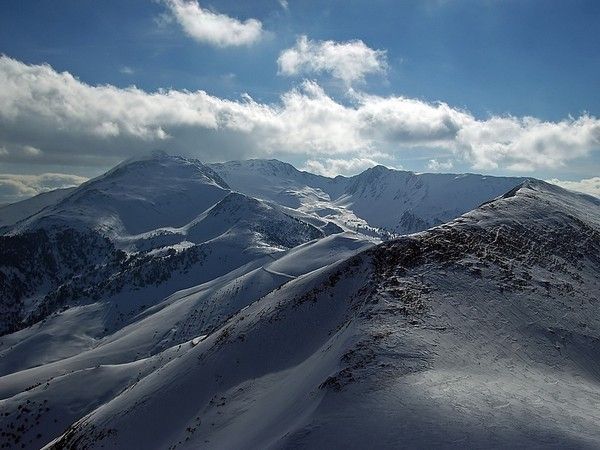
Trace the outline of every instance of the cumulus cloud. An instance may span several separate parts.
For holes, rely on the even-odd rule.
[[[432,171],[436,172],[447,171],[452,169],[453,167],[453,163],[451,160],[443,161],[439,161],[436,159],[432,159],[428,161],[427,168]]]
[[[423,145],[443,147],[456,140],[457,135],[460,130],[475,120],[470,114],[453,108],[442,102],[433,104],[419,100],[402,97],[384,97],[356,94],[356,100],[359,106],[357,110],[362,134],[378,142],[396,142],[411,146]]]
[[[150,93],[134,87],[122,89],[110,85],[92,86],[82,82],[67,72],[58,73],[48,65],[28,65],[8,57],[0,58],[0,162],[46,165],[70,165],[108,167],[127,157],[159,148],[178,154],[192,155],[208,161],[254,157],[300,155],[323,164],[322,173],[352,169],[326,160],[366,161],[401,160],[404,152],[425,150],[435,158],[435,152],[451,153],[453,160],[480,170],[505,169],[527,172],[537,169],[556,169],[577,158],[583,158],[600,148],[600,120],[590,115],[550,122],[528,117],[492,117],[481,120],[469,113],[441,102],[433,103],[398,96],[384,97],[356,93],[346,104],[331,98],[316,82],[307,81],[282,95],[277,103],[261,103],[246,95],[238,101],[220,98],[201,91],[160,90]]]
[[[278,58],[279,73],[288,76],[301,74],[328,73],[335,78],[342,80],[348,85],[356,81],[362,81],[366,75],[385,72],[387,68],[386,51],[371,49],[360,40],[355,40],[346,42],[324,41],[313,41],[304,36],[300,36],[294,47],[284,50]]]
[[[22,149],[23,154],[28,157],[36,157],[42,154],[41,150],[35,147],[29,145],[25,145]]]
[[[570,117],[558,122],[549,122],[530,117],[519,118],[513,117],[493,117],[484,121],[472,120],[458,131],[456,137],[456,147],[475,169],[494,169],[502,167],[512,170],[525,172],[540,168],[551,169],[563,166],[567,161],[587,155],[591,149],[598,149],[600,145],[600,120],[585,114],[576,119]]]
[[[175,20],[180,24],[186,34],[198,42],[205,43],[221,47],[249,45],[259,41],[263,34],[262,23],[254,18],[243,21],[201,7],[196,0],[164,0]]]
[[[75,186],[85,182],[87,178],[74,175],[57,173],[44,173],[46,174],[34,175],[0,174],[0,204],[17,201],[26,198],[31,197],[40,193],[55,189]]]
[[[547,180],[550,183],[555,184],[564,188],[589,194],[600,198],[600,177],[591,177],[593,178],[584,179],[577,181],[570,181],[557,179],[555,178]]]
[[[353,175],[361,172],[371,167],[378,165],[378,163],[372,159],[368,158],[361,158],[355,157],[348,159],[334,159],[328,158],[320,160],[310,159],[307,161],[302,169],[309,172],[326,176],[333,177],[337,175]]]

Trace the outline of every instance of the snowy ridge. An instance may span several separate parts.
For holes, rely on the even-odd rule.
[[[274,160],[249,160],[210,165],[213,169],[235,189],[252,196],[269,200],[316,215],[333,222],[345,229],[356,230],[385,237],[389,233],[397,235],[421,231],[452,219],[509,190],[524,181],[524,178],[496,177],[468,174],[416,174],[412,172],[391,169],[381,166],[371,168],[356,176],[328,178],[296,170],[293,166]]]

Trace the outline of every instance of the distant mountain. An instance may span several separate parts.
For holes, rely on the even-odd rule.
[[[230,190],[228,185],[211,169],[198,161],[159,153],[154,153],[147,156],[126,161],[103,175],[87,182],[80,186],[56,203],[17,225],[11,233],[17,233],[32,229],[65,227],[99,231],[108,237],[138,234],[167,226],[184,226],[199,214],[226,196]]]
[[[61,308],[112,298],[120,307],[119,314],[125,319],[107,328],[127,324],[127,318],[177,290],[213,279],[258,258],[273,254],[334,232],[327,221],[312,217],[304,221],[305,215],[233,192],[213,170],[197,161],[158,153],[126,162],[105,174],[73,190],[55,195],[53,203],[46,201],[43,208],[6,229],[0,237],[0,334],[13,331],[41,320]],[[21,214],[30,204],[19,205]]]
[[[233,188],[252,196],[272,201],[326,218],[347,229],[377,229],[399,235],[421,231],[448,221],[511,189],[525,180],[524,178],[486,176],[471,174],[418,174],[378,166],[368,169],[357,176],[328,178],[296,170],[292,165],[275,160],[248,160],[209,165]]]
[[[32,410],[49,405],[38,421],[49,424],[72,406],[102,396],[95,409],[77,421],[53,443],[54,448],[148,447],[159,448],[226,448],[337,447],[341,448],[452,447],[466,441],[476,447],[519,447],[524,446],[595,447],[600,444],[596,415],[600,400],[598,336],[600,332],[600,201],[534,180],[522,184],[498,198],[438,228],[381,244],[340,262],[293,279],[232,316],[221,327],[182,346],[171,347],[151,360],[70,373],[68,382],[52,378],[47,387],[39,374],[41,385],[13,398],[11,388],[20,378],[8,376],[1,379],[5,392],[4,409],[17,412],[20,404]],[[25,442],[46,425],[26,426],[19,436]],[[80,388],[93,378],[103,380],[102,387],[86,394]],[[23,412],[20,419],[0,416],[3,427],[23,424]]]

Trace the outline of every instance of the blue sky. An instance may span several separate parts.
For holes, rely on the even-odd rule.
[[[0,5],[0,42],[9,101],[0,106],[0,187],[3,176],[39,176],[50,173],[81,177],[95,176],[119,160],[153,147],[212,160],[251,157],[278,157],[305,168],[330,174],[357,172],[376,162],[415,171],[438,170],[514,174],[573,181],[593,179],[600,174],[600,41],[600,1],[485,0],[339,1],[238,1],[130,0],[3,1]],[[206,92],[202,108],[221,108],[214,119],[193,121],[154,112],[143,123],[126,112],[154,99],[152,93],[169,91],[173,93]],[[227,36],[226,16],[250,33],[242,43]],[[122,113],[106,113],[102,100],[122,104]],[[287,50],[292,50],[292,68],[282,68],[280,57]],[[27,195],[12,186],[5,189],[4,199]],[[33,86],[22,81],[32,67],[37,81]],[[111,91],[97,97],[93,86],[109,86]],[[206,28],[205,17],[217,17],[216,28]],[[76,83],[57,78],[63,71],[72,74]],[[134,84],[139,90],[135,101],[126,90]],[[44,109],[26,104],[42,97]],[[361,131],[346,142],[344,138],[356,127]],[[201,101],[192,97],[181,97],[186,105]],[[298,111],[322,111],[307,118]],[[284,121],[298,121],[299,128],[289,127]],[[64,112],[64,102],[79,102]],[[299,50],[301,35],[309,47]],[[281,97],[298,94],[288,103]],[[354,128],[342,130],[348,120]],[[240,122],[253,124],[241,129]],[[200,11],[210,16],[193,15]]]

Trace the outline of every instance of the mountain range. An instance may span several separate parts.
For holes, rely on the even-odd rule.
[[[19,448],[335,448],[460,447],[595,447],[600,445],[599,421],[600,383],[600,200],[533,179],[462,174],[418,174],[376,166],[356,176],[331,178],[308,173],[276,160],[253,160],[211,164],[159,152],[127,161],[76,188],[53,191],[0,209],[0,443]]]

